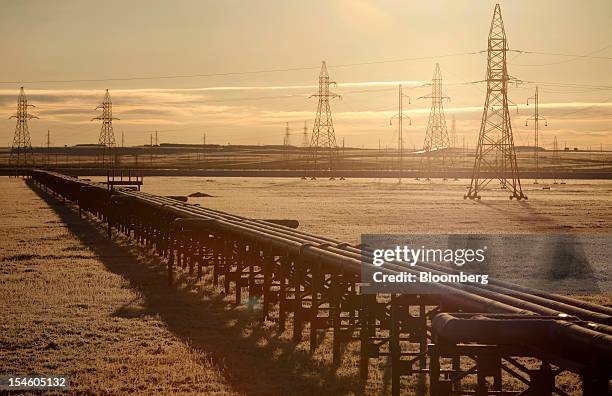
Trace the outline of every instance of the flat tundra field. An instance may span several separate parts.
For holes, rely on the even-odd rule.
[[[192,394],[360,394],[357,353],[349,347],[339,368],[331,366],[331,343],[325,338],[313,357],[308,353],[306,341],[297,345],[291,343],[289,331],[280,335],[273,323],[259,321],[258,307],[236,306],[218,290],[187,284],[167,288],[164,264],[144,249],[116,235],[110,242],[94,219],[81,219],[71,206],[26,185],[22,179],[0,178],[1,201],[0,248],[0,374],[69,374],[72,393],[139,394],[173,393]],[[170,178],[145,178],[144,191],[164,195],[185,195],[200,191],[213,197],[190,198],[190,202],[254,218],[286,218],[299,220],[301,229],[355,243],[362,233],[566,233],[607,235],[612,231],[612,182],[569,181],[564,185],[551,185],[550,191],[524,180],[528,202],[510,202],[503,190],[484,191],[482,202],[463,201],[465,181],[430,182],[407,180],[399,186],[395,180],[335,180]],[[381,361],[379,370],[372,369],[365,394],[389,393],[390,378]],[[612,298],[608,293],[582,298],[610,305]],[[579,392],[571,378],[562,386],[570,395]]]

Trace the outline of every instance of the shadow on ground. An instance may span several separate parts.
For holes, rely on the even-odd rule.
[[[122,236],[115,235],[112,240],[108,240],[104,229],[91,218],[80,218],[74,207],[58,200],[31,184],[31,188],[54,210],[72,233],[94,252],[109,271],[120,275],[129,281],[131,287],[141,293],[143,301],[141,308],[133,308],[129,303],[116,309],[113,315],[125,318],[134,318],[150,315],[157,315],[172,333],[206,359],[210,358],[222,371],[231,387],[240,394],[363,394],[357,378],[353,376],[339,376],[331,364],[316,360],[307,352],[281,337],[272,325],[257,320],[262,316],[243,307],[238,307],[213,290],[186,284],[179,279],[177,283],[183,286],[167,287],[165,262]]]

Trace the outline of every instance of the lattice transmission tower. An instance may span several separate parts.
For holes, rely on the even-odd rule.
[[[327,157],[328,163],[328,168],[330,175],[330,179],[334,179],[334,171],[337,163],[338,151],[330,105],[330,99],[337,98],[341,96],[329,90],[330,85],[335,85],[336,83],[330,80],[325,61],[323,60],[319,77],[319,88],[318,93],[310,97],[318,97],[318,104],[317,111],[310,142],[311,158],[313,163],[311,179],[316,179],[319,162],[319,155],[322,154]]]
[[[451,120],[451,150],[452,148],[451,155],[451,161],[455,166],[459,166],[461,158],[459,157],[458,150],[458,138],[456,130],[456,121],[454,113]],[[457,175],[455,175],[454,180],[458,180]]]
[[[447,168],[452,162],[452,158],[448,155],[451,145],[445,118],[443,104],[444,99],[450,100],[449,96],[444,96],[442,90],[442,78],[440,68],[438,62],[436,64],[431,84],[432,89],[431,94],[418,98],[421,99],[431,99],[432,103],[430,113],[423,149],[424,155],[421,160],[421,171],[425,173],[426,179],[429,180],[433,172],[441,174],[444,180],[446,178]]]
[[[112,121],[120,119],[113,117],[112,108],[112,103],[109,91],[107,88],[104,99],[100,105],[96,107],[96,110],[101,109],[102,111],[102,115],[97,117],[92,118],[92,120],[98,120],[102,121],[101,130],[99,137],[99,144],[101,147],[101,164],[104,165],[107,157],[109,165],[113,165],[113,157],[112,159],[113,150],[116,146],[115,138],[114,134]]]
[[[563,178],[559,174],[561,170],[559,166],[561,162],[558,145],[557,136],[554,136],[553,145],[553,153],[552,157],[553,171],[553,184],[566,184]]]
[[[290,158],[289,150],[290,142],[290,129],[289,124],[290,123],[286,122],[285,132],[283,140],[283,151],[282,160],[285,164],[285,166],[288,166],[288,162]]]
[[[19,167],[28,165],[28,156],[31,162],[33,155],[30,135],[28,125],[28,120],[39,117],[28,113],[28,107],[35,107],[34,105],[28,104],[27,98],[23,87],[21,87],[17,103],[17,113],[9,118],[16,118],[16,124],[12,148],[9,159],[10,164]]]
[[[553,150],[552,163],[554,164],[558,164],[560,163],[560,159],[558,145],[557,137],[555,134],[553,142]]]
[[[534,184],[538,184],[539,170],[539,120],[545,120],[545,126],[547,126],[547,119],[539,114],[539,98],[538,85],[535,88],[535,96],[527,99],[527,105],[533,102],[534,104],[534,115],[525,121],[525,126],[528,126],[528,121],[534,121],[534,153],[535,171]]]
[[[488,38],[487,92],[470,186],[464,198],[481,199],[480,192],[493,180],[498,178],[502,187],[508,189],[510,193],[510,199],[522,200],[527,198],[522,189],[518,170],[511,123],[508,107],[508,83],[510,79],[507,68],[507,58],[508,46],[499,4],[496,4]]]
[[[451,139],[451,146],[453,149],[457,149],[458,139],[456,131],[456,121],[454,113],[451,118],[451,135],[450,133]]]
[[[397,117],[398,121],[398,149],[397,147],[398,155],[398,184],[402,183],[403,172],[404,168],[403,164],[404,152],[404,147],[405,143],[403,133],[403,127],[404,119],[408,119],[409,125],[412,125],[412,121],[410,117],[404,114],[403,109],[403,99],[406,98],[408,99],[408,103],[410,104],[410,96],[403,93],[402,85],[400,84],[398,87],[398,113],[391,117],[389,123],[391,126],[393,123],[393,119]]]
[[[302,138],[302,156],[303,168],[304,172],[301,178],[302,180],[306,180],[307,178],[308,164],[308,151],[310,142],[308,132],[308,128],[307,121],[304,121],[304,124]]]
[[[309,146],[309,141],[308,128],[307,121],[304,121],[304,124],[302,138],[302,148],[304,148],[306,150]]]

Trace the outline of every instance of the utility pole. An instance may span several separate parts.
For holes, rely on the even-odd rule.
[[[302,141],[302,148],[307,149],[309,145],[309,140],[307,122],[305,119],[304,123]]]
[[[50,130],[47,131],[46,142],[46,146],[47,150],[46,157],[46,166],[49,167],[50,163]]]
[[[155,146],[157,147],[159,146],[158,141],[158,132],[156,129],[155,134]]]
[[[458,161],[457,148],[458,140],[456,130],[456,123],[455,116],[453,113],[451,123],[451,143],[452,149],[451,158],[454,158],[453,162],[458,168]],[[454,180],[458,180],[458,179],[455,172],[455,175]]]
[[[339,164],[343,169],[345,164],[344,162],[346,157],[345,156],[345,139],[346,138],[342,137],[342,152],[341,159]],[[345,180],[345,177],[342,175],[340,175],[340,180]]]
[[[409,120],[409,125],[411,125],[411,118],[407,116],[403,113],[403,99],[404,97],[408,98],[408,102],[410,105],[410,97],[403,94],[402,89],[401,83],[398,87],[398,113],[389,119],[390,125],[392,125],[392,121],[396,116],[398,119],[398,182],[400,185],[402,181],[403,167],[404,146],[403,131],[403,119],[406,118]]]
[[[102,121],[101,131],[99,138],[99,144],[102,150],[102,167],[105,163],[105,157],[108,156],[109,160],[109,166],[113,164],[112,155],[113,150],[116,146],[112,122],[114,120],[120,120],[117,118],[113,117],[112,108],[112,103],[109,91],[110,90],[106,89],[104,100],[96,109],[102,109],[102,115],[97,117],[92,118],[92,120],[98,120]]]
[[[560,162],[560,158],[558,145],[557,136],[554,136],[553,145],[553,154],[552,158],[553,168],[553,173],[554,183],[552,184],[565,184],[563,178],[558,176],[557,168],[559,168]]]
[[[203,136],[203,140],[202,153],[202,157],[204,164],[206,161],[206,134],[204,131]]]
[[[28,165],[28,153],[32,158],[32,148],[28,124],[28,120],[35,118],[38,119],[38,117],[28,113],[28,107],[35,107],[34,105],[28,104],[27,98],[23,87],[21,86],[17,104],[17,113],[9,118],[16,118],[16,124],[12,148],[9,158],[9,163],[13,163],[16,158],[15,166],[19,167]]]
[[[456,130],[456,123],[455,116],[453,113],[451,120],[451,144],[453,149],[455,149],[457,148],[458,140]]]
[[[465,136],[466,135],[462,134],[462,162],[464,162],[467,154],[466,151],[466,145]]]
[[[122,129],[121,138],[121,146],[122,148],[126,147],[124,145],[124,132]]]
[[[376,169],[379,176],[380,177],[381,170],[381,166],[379,163],[379,161],[381,153],[381,140],[379,137],[378,142],[378,150],[376,156]]]
[[[150,168],[154,167],[153,166],[153,135],[151,132],[150,137]]]
[[[304,123],[302,139],[302,152],[303,168],[304,172],[301,178],[303,180],[307,180],[308,165],[309,145],[309,141],[307,121],[305,119]]]
[[[481,126],[476,151],[471,183],[463,199],[481,199],[480,193],[493,179],[499,179],[502,187],[509,190],[510,194],[509,198],[518,200],[527,199],[527,196],[523,193],[519,176],[513,138],[512,127],[508,109],[508,83],[510,79],[506,63],[508,47],[500,6],[496,4],[488,38],[487,93],[485,101]],[[495,161],[499,157],[500,162]]]
[[[289,156],[290,133],[289,123],[287,122],[286,122],[285,132],[283,142],[283,146],[282,161],[285,162],[285,166],[288,166]]]
[[[438,63],[436,63],[432,80],[430,84],[432,88],[431,94],[418,98],[421,99],[426,98],[432,100],[430,114],[423,149],[427,164],[427,172],[426,180],[429,180],[431,176],[433,163],[435,160],[436,170],[442,174],[442,178],[446,180],[447,163],[446,162],[446,151],[450,149],[450,140],[447,129],[443,106],[443,99],[451,100],[448,96],[443,96],[442,89],[442,78],[440,68]],[[421,162],[421,171],[423,168],[423,156]]]
[[[337,154],[337,146],[330,105],[330,99],[339,98],[341,96],[329,90],[330,85],[335,85],[336,83],[330,80],[325,61],[322,64],[319,77],[319,88],[318,93],[310,97],[318,97],[318,105],[310,145],[313,164],[311,180],[315,180],[316,178],[319,152],[327,152],[330,175],[330,180],[334,180],[334,170]]]
[[[534,109],[534,116],[529,118],[525,120],[525,126],[528,126],[528,121],[534,121],[534,149],[535,171],[535,177],[534,184],[538,184],[539,166],[539,120],[545,120],[545,126],[547,126],[547,120],[539,115],[539,100],[538,85],[535,88],[535,96],[527,99],[527,105],[529,105],[531,100],[535,104]]]

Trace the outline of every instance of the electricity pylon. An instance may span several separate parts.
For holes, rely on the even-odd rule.
[[[202,136],[203,141],[202,150],[202,162],[205,163],[206,163],[206,133],[204,132]]]
[[[455,166],[459,164],[459,157],[457,153],[458,147],[457,149],[458,139],[456,131],[456,123],[455,116],[453,113],[451,123],[451,146],[452,150],[451,154],[452,162]],[[457,176],[455,174],[454,180],[458,180]]]
[[[282,159],[286,166],[288,165],[289,157],[290,134],[290,132],[289,123],[287,122],[286,124],[284,137],[283,142],[283,152]]]
[[[28,125],[28,120],[39,117],[28,113],[28,107],[35,107],[34,105],[28,104],[26,95],[23,87],[21,87],[17,103],[17,113],[9,118],[16,118],[16,125],[14,133],[14,138],[11,152],[8,161],[18,167],[28,165],[28,153],[31,158],[33,155],[31,141]]]
[[[562,177],[558,177],[558,169],[557,169],[561,162],[559,153],[557,137],[555,136],[554,135],[553,148],[553,154],[552,158],[553,168],[553,173],[554,183],[552,184],[566,184]]]
[[[304,125],[302,139],[302,147],[306,149],[309,145],[309,139],[307,125],[307,121],[304,121]]]
[[[508,46],[499,4],[496,4],[488,39],[487,92],[470,186],[464,198],[481,199],[480,192],[494,179],[498,179],[503,187],[509,190],[510,194],[509,198],[518,200],[527,199],[523,192],[518,171],[511,124],[508,107],[508,82],[510,78],[507,69],[507,56]]]
[[[301,178],[303,180],[307,180],[308,156],[309,141],[308,130],[307,121],[304,121],[304,125],[302,139],[303,164],[304,168],[304,173]]]
[[[451,142],[451,147],[454,149],[458,148],[457,147],[458,141],[456,130],[456,121],[454,113],[451,118],[451,132],[450,136]]]
[[[46,136],[46,157],[45,166],[48,167],[50,166],[50,130],[48,130]]]
[[[100,105],[96,107],[96,110],[102,109],[102,115],[97,117],[92,118],[92,120],[98,120],[102,121],[101,131],[99,138],[99,144],[102,150],[102,160],[101,164],[104,166],[106,156],[109,160],[109,165],[112,165],[113,161],[112,156],[113,150],[116,146],[112,122],[114,120],[118,120],[118,118],[113,117],[112,110],[112,102],[108,89],[106,89],[104,100]]]
[[[411,118],[407,116],[403,113],[403,98],[407,98],[410,105],[410,96],[403,94],[401,83],[398,87],[398,113],[390,118],[389,125],[391,125],[394,118],[398,117],[398,184],[401,184],[402,180],[403,172],[404,141],[403,134],[403,119],[407,118],[410,126],[412,123]]]
[[[528,121],[534,121],[534,151],[535,171],[534,184],[538,184],[539,168],[539,120],[545,120],[545,126],[547,126],[547,122],[546,118],[539,115],[539,100],[538,85],[535,88],[535,96],[527,99],[527,104],[529,107],[530,101],[533,101],[535,105],[534,108],[534,116],[526,119],[525,126],[528,126]]]
[[[330,85],[335,85],[336,83],[330,80],[325,61],[322,64],[319,79],[319,92],[310,97],[318,97],[318,104],[316,116],[311,137],[311,141],[310,145],[313,164],[311,179],[316,179],[319,153],[327,154],[330,174],[330,179],[334,179],[334,170],[337,160],[337,146],[330,105],[330,99],[337,98],[341,96],[329,90]]]
[[[558,143],[556,135],[554,136],[553,145],[553,150],[552,163],[555,164],[559,164],[560,162],[560,158],[558,148]]]
[[[447,129],[443,106],[443,99],[451,100],[448,96],[443,96],[442,89],[442,78],[440,68],[438,62],[436,64],[431,84],[432,89],[431,94],[418,98],[421,99],[426,98],[432,100],[430,115],[423,148],[424,156],[421,160],[421,172],[425,164],[427,169],[426,176],[426,180],[430,179],[433,170],[442,174],[443,179],[446,180],[446,174],[448,165],[447,152],[451,147],[449,135]],[[424,159],[426,163],[423,165]]]
[[[347,169],[345,167],[345,161],[346,157],[345,152],[345,139],[346,138],[342,137],[342,141],[341,154],[339,161],[339,166],[337,167],[342,167],[343,169]],[[341,173],[340,178],[340,180],[345,180],[345,178]]]

